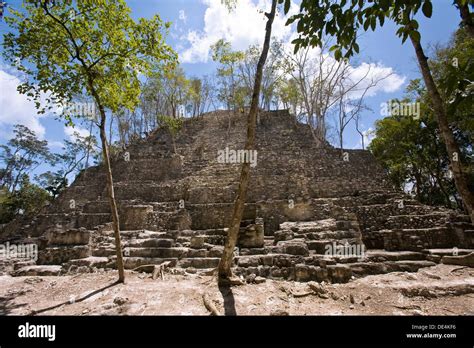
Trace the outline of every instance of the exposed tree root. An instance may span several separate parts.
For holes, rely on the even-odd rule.
[[[203,298],[203,302],[207,310],[214,316],[219,316],[220,314],[213,302],[210,299],[208,295],[209,294],[205,294],[201,297]]]

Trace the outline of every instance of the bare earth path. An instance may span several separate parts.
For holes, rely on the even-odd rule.
[[[456,266],[439,265],[423,269],[416,273],[395,273],[367,277],[354,280],[346,284],[331,284],[303,283],[269,280],[259,284],[248,284],[227,289],[218,288],[214,279],[210,276],[166,274],[164,279],[151,279],[150,274],[127,273],[127,284],[113,284],[117,277],[116,272],[108,271],[97,273],[57,277],[0,277],[0,315],[23,315],[35,313],[43,315],[209,315],[203,300],[204,294],[221,314],[234,315],[425,315],[474,315],[474,269]]]

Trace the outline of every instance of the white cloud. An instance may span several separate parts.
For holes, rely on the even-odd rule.
[[[344,71],[346,89],[353,86],[347,94],[347,98],[352,99],[357,99],[361,97],[366,89],[369,88],[365,94],[365,97],[371,97],[380,92],[391,93],[399,90],[406,81],[406,77],[397,74],[393,68],[385,66],[383,63],[363,62],[358,65],[351,65],[352,61],[345,62],[343,61],[339,62],[331,55],[327,53],[327,43],[324,52],[320,47],[308,48],[308,51],[300,51],[295,57],[294,52],[294,47],[291,42],[293,35],[284,45],[285,55],[293,57],[298,61],[302,61],[303,57],[307,57],[305,67],[306,75],[310,78],[316,78],[321,75],[330,80],[334,77],[339,76]]]
[[[207,62],[209,58],[210,46],[220,39],[224,39],[230,42],[234,50],[246,50],[250,45],[257,44],[261,44],[264,38],[266,19],[264,15],[264,11],[268,11],[271,5],[271,0],[239,0],[238,6],[230,12],[221,0],[202,0],[207,7],[204,17],[204,27],[202,31],[190,30],[182,39],[187,42],[189,47],[180,52],[181,62],[188,63]],[[275,19],[272,30],[272,36],[280,40],[288,40],[292,33],[291,27],[285,25],[287,17],[280,14]],[[292,11],[296,11],[297,6],[293,4]],[[294,12],[290,12],[289,16]]]
[[[1,112],[0,117],[0,125],[2,128],[12,126],[16,124],[21,124],[29,128],[36,133],[39,138],[44,138],[45,133],[45,129],[40,122],[40,118],[46,116],[37,114],[34,102],[28,100],[26,96],[21,94],[17,90],[17,86],[21,84],[20,79],[14,75],[2,69],[0,72],[0,108]],[[3,131],[2,136],[7,135]]]
[[[65,144],[61,141],[48,140],[48,145],[50,149],[57,148],[61,149],[64,145]]]
[[[179,20],[183,21],[185,24],[187,21],[187,16],[185,10],[180,10],[179,13]]]
[[[361,132],[364,139],[364,146],[366,150],[372,141],[376,136],[375,134],[375,130],[371,127],[370,127],[366,130]],[[357,137],[359,137],[359,141],[355,147],[352,149],[361,149],[362,147],[362,140],[360,136]]]
[[[230,42],[234,50],[244,50],[254,44],[262,44],[264,37],[266,19],[263,12],[268,11],[271,5],[271,0],[240,0],[234,11],[229,11],[221,0],[201,0],[207,7],[204,16],[204,26],[201,31],[191,30],[181,38],[185,48],[179,49],[181,62],[189,63],[207,62],[210,58],[210,47],[220,39],[224,39]],[[359,84],[357,90],[352,93],[351,98],[359,98],[366,86],[370,84],[372,79],[376,79],[389,75],[366,93],[366,97],[371,97],[380,92],[393,92],[399,90],[405,82],[405,77],[396,74],[391,67],[387,67],[380,63],[363,63],[357,66],[349,66],[349,76],[352,81],[357,81],[365,76],[363,82]],[[297,35],[293,27],[285,25],[288,17],[298,11],[299,6],[293,2],[287,17],[280,13],[275,19],[272,29],[272,36],[284,42],[285,50],[292,55],[294,47],[291,42]],[[312,48],[309,55],[315,59],[321,54],[321,48]],[[335,61],[332,56],[325,54],[328,72]]]
[[[373,81],[377,81],[376,86],[370,88],[366,94],[366,98],[373,96],[379,92],[391,93],[399,90],[406,81],[406,77],[398,75],[391,67],[387,67],[380,63],[366,63],[364,62],[357,66],[350,68],[349,75],[351,80],[356,83],[362,79],[362,82],[357,86],[357,90],[354,92],[352,97],[356,98],[360,97],[363,92]]]
[[[71,141],[75,140],[77,134],[82,137],[86,137],[89,136],[89,130],[78,126],[72,127],[65,126],[64,128],[64,132],[66,136],[68,136]]]

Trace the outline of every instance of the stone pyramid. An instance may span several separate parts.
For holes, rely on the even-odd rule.
[[[327,144],[316,144],[307,125],[296,123],[287,110],[260,112],[258,119],[256,165],[251,168],[251,180],[235,258],[235,273],[253,280],[256,276],[288,280],[346,282],[353,277],[397,271],[414,271],[449,258],[471,253],[474,246],[474,230],[468,216],[443,208],[423,205],[391,186],[384,172],[368,151],[335,149]],[[218,154],[244,148],[246,129],[246,115],[238,112],[215,111],[193,119],[187,119],[178,134],[173,138],[166,129],[159,129],[145,139],[133,144],[113,160],[115,191],[120,213],[120,224],[126,268],[144,270],[167,261],[175,268],[188,272],[207,271],[217,266],[221,255],[237,189],[240,171],[240,163],[219,163]],[[14,275],[61,274],[72,272],[90,272],[102,268],[115,268],[115,249],[103,167],[99,166],[84,170],[69,188],[43,212],[30,221],[16,219],[0,232],[1,241],[15,243],[37,243],[40,253],[36,262],[13,260],[3,265],[4,271]]]

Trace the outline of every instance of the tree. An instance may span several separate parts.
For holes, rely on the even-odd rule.
[[[177,67],[174,69],[168,70],[163,73],[161,77],[161,81],[162,91],[165,97],[166,102],[169,110],[166,114],[176,118],[184,115],[179,115],[179,108],[184,107],[189,99],[190,81],[186,77],[184,71],[181,67]]]
[[[34,132],[27,127],[22,125],[15,125],[13,130],[14,138],[10,139],[6,145],[0,145],[0,160],[4,162],[5,167],[0,169],[0,187],[5,189],[9,192],[14,192],[17,188],[24,175],[35,170],[40,164],[45,163],[53,164],[54,160],[54,156],[49,151],[47,140],[39,140]]]
[[[277,94],[277,89],[284,76],[283,44],[275,40],[270,46],[268,56],[264,68],[262,76],[262,81],[260,107],[266,110],[270,110],[273,103],[278,105]],[[244,52],[243,59],[239,62],[238,70],[239,84],[243,86],[242,91],[244,96],[249,100],[252,93],[253,86],[255,79],[256,69],[261,52],[258,45],[252,45]]]
[[[230,43],[220,38],[215,44],[211,46],[213,60],[221,64],[221,66],[217,70],[217,75],[219,79],[220,88],[219,91],[219,98],[221,102],[225,104],[228,110],[237,110],[239,106],[236,93],[238,86],[238,82],[236,74],[239,63],[244,59],[244,53],[239,51],[233,51]]]
[[[321,46],[324,35],[332,35],[336,37],[338,43],[332,47],[336,59],[340,59],[344,56],[349,57],[360,51],[357,42],[357,30],[361,28],[375,30],[377,23],[382,27],[386,18],[391,18],[399,27],[396,34],[404,41],[409,38],[414,48],[418,62],[426,87],[431,99],[436,120],[450,159],[450,163],[456,187],[463,200],[466,210],[471,216],[471,220],[474,221],[474,194],[469,188],[465,165],[460,158],[460,150],[449,124],[445,101],[441,97],[438,87],[434,80],[428,61],[421,43],[421,36],[418,23],[414,16],[421,10],[426,17],[432,17],[432,0],[415,0],[411,1],[399,0],[390,1],[386,0],[375,1],[353,0],[336,3],[330,0],[302,0],[300,8],[300,12],[291,18],[287,24],[297,22],[298,38],[294,40],[295,50],[308,46]],[[467,0],[462,0],[461,4],[466,4]]]
[[[305,118],[305,123],[309,125],[314,139],[317,143],[326,142],[327,122],[330,112],[339,109],[338,116],[338,130],[340,141],[342,136],[344,129],[357,113],[350,113],[346,112],[351,105],[360,111],[365,94],[383,80],[390,76],[390,74],[385,75],[371,76],[371,65],[368,65],[367,70],[363,76],[357,78],[356,70],[350,65],[348,60],[338,61],[329,55],[329,41],[325,41],[322,45],[321,50],[306,48],[300,50],[294,54],[288,52],[284,55],[286,71],[294,82],[300,97],[300,104],[298,108],[300,115]],[[355,102],[358,98],[360,103]]]
[[[182,127],[183,123],[183,119],[182,118],[178,118],[167,116],[161,115],[158,117],[159,121],[159,125],[160,125],[166,128],[169,132],[172,140],[174,153],[176,154],[177,152],[175,141],[175,138],[177,134]]]
[[[219,263],[218,270],[219,282],[226,282],[230,280],[232,275],[231,269],[234,249],[236,245],[244,208],[250,175],[250,163],[242,163],[239,186],[236,199],[234,204],[230,227],[225,242],[223,254]],[[272,0],[271,11],[264,14],[267,18],[265,33],[265,38],[261,55],[257,67],[250,109],[247,119],[247,135],[246,139],[245,150],[250,151],[254,151],[255,146],[256,124],[260,94],[263,71],[270,46],[270,42],[273,22],[276,14],[277,3],[283,2],[283,0]],[[289,8],[290,0],[285,0],[285,8]]]
[[[284,79],[279,82],[277,90],[278,97],[284,108],[287,109],[295,116],[295,120],[302,121],[299,119],[300,111],[299,113],[302,98],[298,85],[295,79],[291,78],[287,79]]]
[[[380,74],[376,76],[368,77],[371,69],[370,65],[365,75],[357,81],[353,81],[349,78],[343,77],[337,90],[338,108],[337,113],[337,132],[339,139],[339,144],[341,151],[343,150],[344,136],[344,131],[351,121],[356,122],[356,130],[360,133],[359,124],[361,117],[362,110],[369,110],[367,106],[364,104],[364,100],[368,92],[375,87],[381,82],[393,74],[389,73],[382,75]],[[364,149],[364,134],[362,134],[362,146]]]
[[[97,142],[94,136],[82,136],[77,132],[73,132],[73,140],[65,140],[62,153],[58,154],[55,154],[54,167],[59,167],[59,169],[54,172],[48,171],[39,175],[35,178],[45,190],[49,192],[53,197],[57,197],[68,185],[70,175],[76,175],[86,167],[86,160],[88,160],[88,156],[97,157],[99,154],[95,148]]]
[[[28,174],[22,174],[18,185],[18,189],[12,192],[9,192],[2,188],[0,188],[0,224],[8,223],[18,216],[24,216],[28,218],[31,218],[40,212],[49,201],[50,201],[51,197],[48,192],[36,185],[30,182]]]
[[[335,105],[339,98],[337,95],[337,89],[341,82],[348,74],[349,65],[336,61],[326,54],[322,48],[321,52],[316,52],[310,49],[300,50],[294,54],[288,53],[285,54],[285,62],[286,70],[291,77],[296,83],[301,99],[300,111],[305,118],[306,122],[309,126],[315,141],[319,143],[326,141],[326,120],[329,109]]]
[[[411,191],[420,202],[432,205],[442,205],[452,208],[454,204],[460,207],[459,200],[452,178],[449,174],[449,159],[438,130],[430,104],[429,97],[425,87],[420,80],[416,79],[411,81],[407,89],[407,95],[402,101],[408,103],[416,102],[420,103],[421,115],[419,119],[394,114],[376,122],[376,136],[368,148],[388,172],[389,176],[395,185],[402,189]],[[464,148],[469,148],[468,142],[464,142]]]
[[[470,12],[469,7],[469,5],[474,6],[474,1],[472,0],[456,0],[454,3],[459,10],[463,25],[470,37],[474,39],[474,15]]]
[[[106,135],[107,109],[113,113],[122,108],[133,110],[139,102],[140,87],[138,73],[146,75],[164,63],[175,60],[175,55],[171,48],[164,42],[163,31],[167,30],[170,24],[164,24],[156,14],[151,20],[141,19],[136,23],[130,16],[130,10],[123,0],[67,0],[59,2],[44,0],[29,0],[24,2],[24,11],[13,11],[6,21],[13,30],[4,35],[4,56],[21,71],[25,73],[27,80],[19,87],[19,91],[34,99],[38,108],[42,107],[40,100],[42,94],[48,95],[46,104],[48,108],[70,102],[75,95],[87,95],[93,99],[98,110],[98,125],[102,148],[102,154],[106,175],[106,181],[114,231],[119,281],[123,282],[125,278],[119,226],[119,217],[115,196],[108,141]],[[64,116],[69,123],[73,123],[72,117]],[[44,105],[39,112],[46,112]]]

